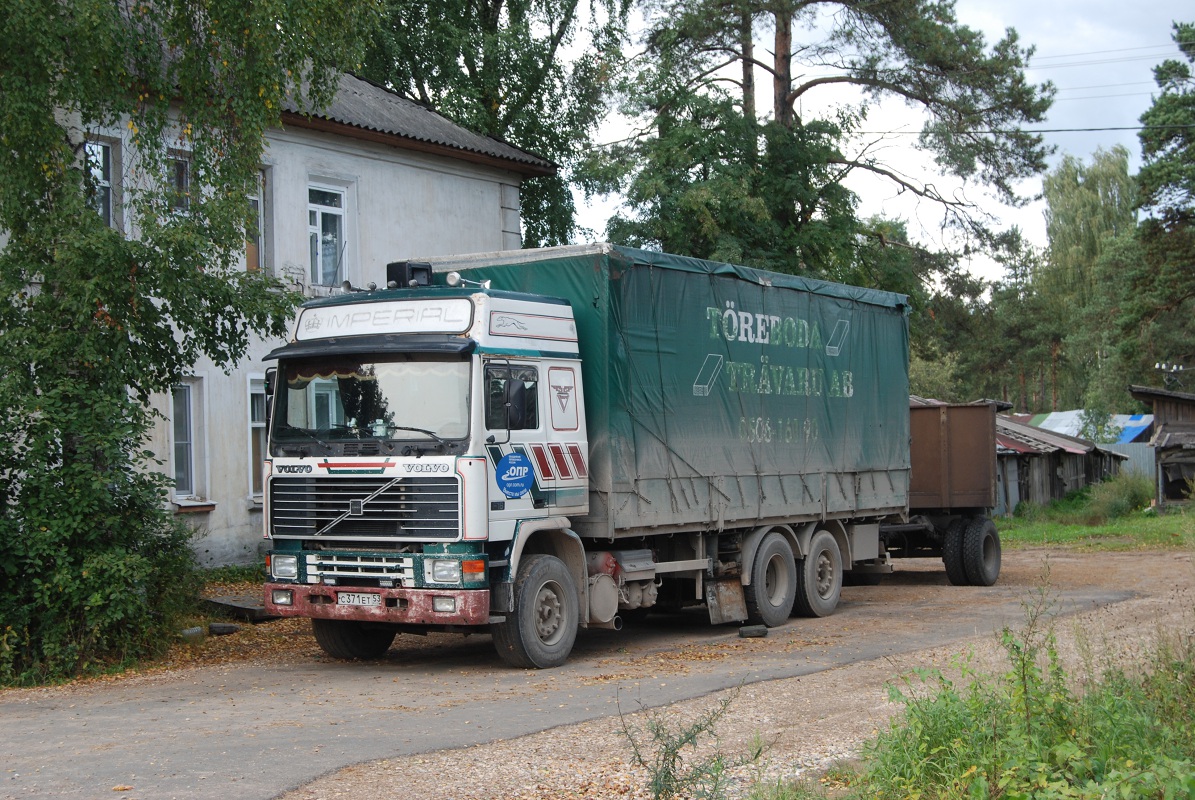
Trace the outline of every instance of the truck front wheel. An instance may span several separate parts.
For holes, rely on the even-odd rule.
[[[808,554],[798,566],[797,575],[796,614],[807,617],[824,617],[833,613],[839,601],[842,583],[842,568],[841,553],[834,536],[825,530],[816,532],[810,542]]]
[[[385,654],[390,647],[396,635],[395,631],[377,627],[367,627],[358,621],[336,620],[313,618],[312,623],[313,634],[320,648],[328,655],[334,658],[345,660],[378,658]]]
[[[749,622],[775,627],[785,622],[791,614],[796,593],[796,568],[791,547],[783,535],[773,531],[765,536],[755,554],[751,570],[751,584],[746,587],[745,597]]]
[[[568,569],[560,559],[550,555],[534,554],[523,558],[513,589],[514,607],[503,622],[490,625],[497,654],[509,665],[522,668],[551,668],[566,662],[575,640],[579,617],[579,605],[574,583]]]

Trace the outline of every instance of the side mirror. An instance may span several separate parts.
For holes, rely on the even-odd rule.
[[[505,398],[506,420],[508,430],[524,429],[527,409],[526,384],[522,380],[512,378],[506,382],[505,391]]]
[[[265,394],[267,401],[267,406],[272,399],[275,392],[277,376],[277,367],[269,367],[265,373]]]

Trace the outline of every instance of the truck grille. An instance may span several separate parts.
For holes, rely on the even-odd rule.
[[[460,534],[459,482],[456,476],[388,478],[357,476],[347,478],[313,477],[274,477],[270,484],[271,531],[273,536],[282,538],[369,539],[456,540]]]
[[[415,586],[414,559],[409,556],[390,556],[360,555],[341,553],[308,553],[305,558],[307,583],[320,583],[322,579],[331,578],[338,580],[366,578],[370,579],[395,581],[405,587]]]

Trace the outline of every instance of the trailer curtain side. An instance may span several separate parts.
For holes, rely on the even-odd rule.
[[[491,280],[494,288],[568,299],[578,325],[590,445],[591,515],[573,522],[579,534],[609,539],[672,530],[714,530],[806,518],[859,518],[905,511],[909,497],[909,416],[907,298],[901,295],[628,248],[603,245],[557,249],[523,262],[514,251],[485,262],[435,264],[437,272],[458,268],[469,280]]]

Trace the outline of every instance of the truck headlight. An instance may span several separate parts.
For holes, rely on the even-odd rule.
[[[298,557],[294,555],[280,555],[274,554],[271,559],[271,573],[274,578],[281,579],[298,579]]]
[[[435,583],[461,583],[461,563],[457,560],[442,560],[436,559],[425,563],[425,579]]]

